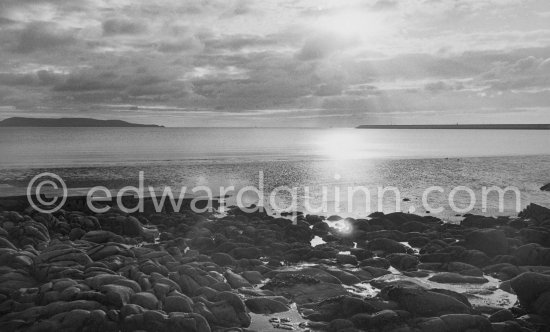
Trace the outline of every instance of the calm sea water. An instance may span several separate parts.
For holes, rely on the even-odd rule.
[[[539,190],[540,186],[550,181],[550,131],[466,130],[369,130],[345,129],[181,128],[1,128],[0,133],[0,190],[8,191],[15,187],[25,187],[33,176],[43,171],[53,171],[62,176],[69,187],[87,187],[103,185],[113,188],[138,184],[139,170],[144,172],[146,184],[159,188],[168,185],[173,187],[205,185],[216,191],[221,186],[235,186],[235,191],[245,186],[258,186],[262,177],[265,194],[280,186],[298,187],[299,196],[298,207],[303,211],[306,198],[312,207],[318,207],[323,200],[323,188],[327,187],[328,214],[359,216],[374,210],[393,211],[397,200],[392,194],[385,195],[380,206],[377,201],[379,188],[392,186],[400,189],[400,210],[426,213],[422,203],[422,192],[431,185],[444,187],[444,193],[432,193],[429,197],[430,206],[446,208],[439,216],[450,219],[456,217],[448,202],[449,194],[454,186],[470,187],[477,197],[472,212],[493,215],[516,213],[515,198],[507,194],[504,201],[504,211],[498,211],[497,195],[489,196],[487,212],[481,210],[481,191],[483,186],[515,186],[521,191],[521,207],[531,202],[550,206],[550,194]],[[371,205],[367,204],[364,193],[348,197],[346,188],[354,186],[367,188],[371,195]],[[458,207],[466,207],[470,201],[469,196],[463,192],[456,195],[454,201]],[[290,205],[290,195],[281,194],[277,198],[278,205],[284,207]],[[249,195],[250,203],[256,199],[256,195]],[[342,193],[338,199],[335,194],[338,189]]]

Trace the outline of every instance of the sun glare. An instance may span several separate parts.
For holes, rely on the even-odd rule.
[[[343,37],[352,38],[357,37],[363,39],[368,39],[378,37],[386,33],[388,29],[385,25],[380,16],[376,14],[363,12],[342,12],[344,13],[339,13],[319,19],[319,24],[321,29],[326,29],[338,34]]]
[[[345,159],[356,159],[364,156],[363,146],[363,142],[350,133],[332,133],[319,140],[320,149],[322,154],[332,159],[336,159],[340,160]]]

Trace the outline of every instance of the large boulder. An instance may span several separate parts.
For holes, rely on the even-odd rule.
[[[431,318],[420,321],[417,325],[419,331],[424,332],[444,332],[467,331],[492,332],[494,331],[490,321],[486,318],[478,315],[460,314],[450,314],[439,317]],[[513,332],[517,330],[509,330]]]
[[[511,287],[516,293],[520,302],[521,306],[531,312],[533,312],[543,316],[550,317],[550,275],[548,275],[532,272],[526,272],[514,277],[511,281]]]
[[[456,273],[448,272],[443,273],[438,273],[428,279],[434,282],[440,283],[459,284],[465,283],[474,284],[481,284],[486,283],[489,281],[483,277],[467,276]]]
[[[538,244],[534,243],[530,243],[517,248],[514,252],[514,256],[521,265],[550,266],[550,248],[545,248]]]
[[[483,228],[493,228],[499,224],[499,222],[496,218],[477,215],[475,215],[467,214],[463,220],[461,221],[460,225],[464,227]]]
[[[235,264],[235,260],[229,255],[225,253],[215,253],[211,255],[211,258],[213,262],[220,266],[234,266]]]
[[[494,229],[485,229],[481,230],[477,230],[473,231],[466,235],[464,246],[469,249],[479,250],[485,253],[490,256],[502,255],[507,254],[508,250],[508,241],[505,234],[502,230]]]
[[[400,253],[395,253],[397,254],[392,254],[386,257],[392,266],[399,270],[404,271],[416,270],[419,263],[418,257],[412,255]]]
[[[407,253],[410,249],[404,245],[394,240],[386,238],[377,238],[372,240],[367,243],[367,249],[374,251],[382,251],[387,254],[398,253]]]
[[[227,281],[232,288],[237,289],[243,287],[252,287],[252,286],[245,278],[240,275],[237,274],[230,270],[227,270],[224,275],[227,280]]]
[[[250,298],[245,301],[245,304],[250,311],[257,314],[268,314],[290,311],[290,307],[287,305],[285,297],[274,297],[260,297]]]
[[[207,300],[202,297],[197,297],[193,308],[193,312],[198,313],[205,317],[211,325],[225,327],[247,327],[250,325],[251,319],[242,300],[236,294],[229,292],[220,292],[214,296],[211,301]]]
[[[306,319],[314,321],[331,321],[335,319],[339,319],[352,317],[353,315],[369,311],[370,307],[366,302],[359,298],[350,296],[339,296],[326,299],[319,302],[302,305],[301,309],[304,313]]]
[[[468,314],[472,311],[466,304],[451,296],[416,287],[402,287],[388,286],[390,289],[383,289],[382,292],[386,293],[389,299],[398,303],[400,307],[414,315],[425,317],[438,316],[446,314]]]
[[[271,291],[278,296],[283,296],[290,299],[299,304],[316,302],[336,296],[348,295],[348,293],[344,287],[340,284],[322,282],[317,278],[301,274],[279,274],[265,285],[261,288]]]
[[[546,221],[550,220],[550,209],[533,203],[529,205],[517,215],[520,217],[525,218],[529,218],[533,220],[538,223],[542,223]]]
[[[144,308],[151,310],[160,309],[160,303],[158,299],[156,298],[154,294],[146,292],[141,292],[133,295],[130,300],[132,304],[136,304]]]
[[[122,324],[121,332],[142,331],[157,331],[176,332],[180,331],[199,332],[210,332],[211,330],[207,320],[202,315],[195,313],[171,313],[167,315],[159,311],[152,310],[147,312],[126,316]]]

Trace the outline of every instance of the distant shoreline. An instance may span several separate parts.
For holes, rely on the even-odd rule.
[[[0,127],[151,127],[162,128],[162,126],[151,124],[137,124],[119,120],[103,120],[88,118],[35,118],[13,117],[0,121]]]
[[[550,124],[467,124],[445,125],[430,125],[424,124],[426,125],[361,125],[356,127],[356,129],[473,129],[496,130],[550,130]]]

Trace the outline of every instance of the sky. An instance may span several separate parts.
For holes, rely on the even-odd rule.
[[[332,0],[201,0],[0,0],[0,119],[16,116],[39,117],[86,117],[102,119],[120,119],[137,123],[153,123],[168,126],[351,127],[362,124],[485,123],[550,123],[550,2],[546,0]]]

